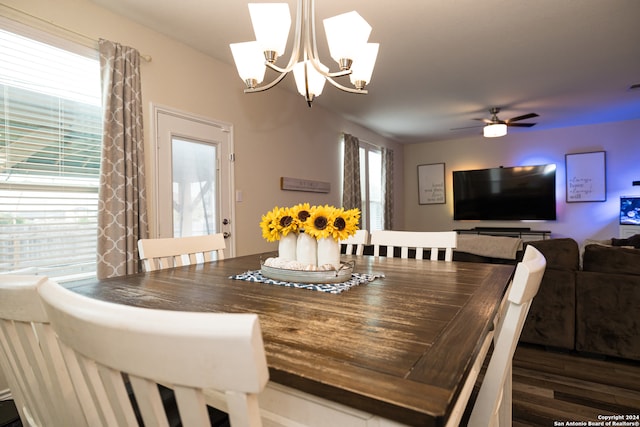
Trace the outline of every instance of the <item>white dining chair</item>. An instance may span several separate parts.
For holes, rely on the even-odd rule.
[[[346,245],[345,250],[345,254],[353,254],[355,248],[355,255],[363,255],[364,251],[364,247],[368,244],[369,236],[369,231],[361,229],[356,231],[354,235],[350,236],[346,239],[340,241],[341,245]]]
[[[178,238],[166,238],[140,239],[138,242],[138,248],[139,256],[143,263],[146,272],[161,269],[189,265],[198,263],[224,259],[224,252],[226,245],[222,232],[210,235],[182,237]]]
[[[438,254],[441,249],[445,251],[444,261],[452,261],[453,257],[453,250],[457,244],[457,233],[453,231],[449,232],[431,232],[409,231],[380,230],[371,232],[371,243],[374,249],[374,256],[380,257],[380,246],[387,246],[386,257],[393,257],[394,251],[396,247],[401,247],[400,258],[409,258],[409,248],[415,248],[415,259],[423,259],[423,249],[430,249],[430,260],[438,260]]]
[[[174,392],[182,425],[194,427],[209,426],[209,418],[204,396],[205,390],[216,390],[224,394],[230,422],[233,427],[261,427],[258,395],[266,386],[269,376],[259,320],[256,314],[184,312],[141,308],[99,301],[73,292],[53,282],[45,282],[38,290],[53,328],[57,334],[73,381],[90,426],[138,426],[133,405],[125,385],[129,382],[143,423],[148,426],[168,426],[158,385],[170,388]]]
[[[5,375],[23,426],[28,427],[62,427],[87,425],[73,387],[55,334],[49,323],[48,318],[37,291],[38,286],[49,281],[45,276],[23,275],[0,275],[0,365]]]
[[[513,280],[505,297],[505,302],[493,335],[494,347],[476,399],[471,412],[468,423],[469,427],[510,426],[512,418],[512,361],[515,350],[533,299],[537,293],[546,267],[546,260],[540,251],[528,244],[522,260],[516,268]],[[471,373],[465,383],[447,423],[447,427],[457,426],[461,420],[489,347],[486,340],[472,367]]]

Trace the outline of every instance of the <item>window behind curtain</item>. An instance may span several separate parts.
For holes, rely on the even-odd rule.
[[[0,273],[43,274],[61,281],[96,275],[97,208],[102,128],[102,116],[99,62],[94,48],[90,57],[53,46],[0,28],[0,136]]]
[[[363,209],[361,223],[362,221],[362,228],[370,231],[381,230],[384,228],[384,211],[382,173],[382,154],[380,148],[361,141],[359,150],[360,160],[360,172],[362,195],[362,201]]]

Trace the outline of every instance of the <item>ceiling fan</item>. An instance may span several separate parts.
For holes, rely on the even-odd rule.
[[[497,115],[500,111],[499,107],[494,107],[489,110],[491,115],[491,119],[481,118],[473,119],[485,122],[483,133],[485,137],[497,137],[506,135],[507,131],[507,127],[532,127],[537,123],[517,123],[517,122],[540,116],[535,113],[530,113],[505,120],[500,120]],[[463,128],[455,128],[451,130],[465,129],[471,127],[465,127]]]

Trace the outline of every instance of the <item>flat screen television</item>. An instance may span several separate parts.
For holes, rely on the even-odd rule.
[[[493,168],[476,170],[453,171],[454,220],[556,220],[556,168],[555,164]]]
[[[640,196],[622,196],[620,199],[620,225],[640,225]]]

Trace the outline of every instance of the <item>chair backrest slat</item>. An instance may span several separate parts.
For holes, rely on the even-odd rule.
[[[224,252],[226,244],[222,233],[208,235],[171,238],[139,239],[138,243],[138,251],[146,272],[167,268],[177,267],[211,261],[215,259],[219,260],[224,259]]]
[[[445,253],[444,258],[445,261],[452,261],[453,257],[453,250],[457,244],[457,233],[453,231],[449,232],[430,232],[408,231],[382,230],[371,232],[371,243],[374,247],[374,256],[380,256],[380,246],[387,246],[386,257],[393,257],[395,248],[400,248],[400,258],[409,258],[409,249],[415,249],[416,255],[416,259],[422,259],[424,249],[430,250],[430,260],[438,260],[439,251],[443,249]]]

